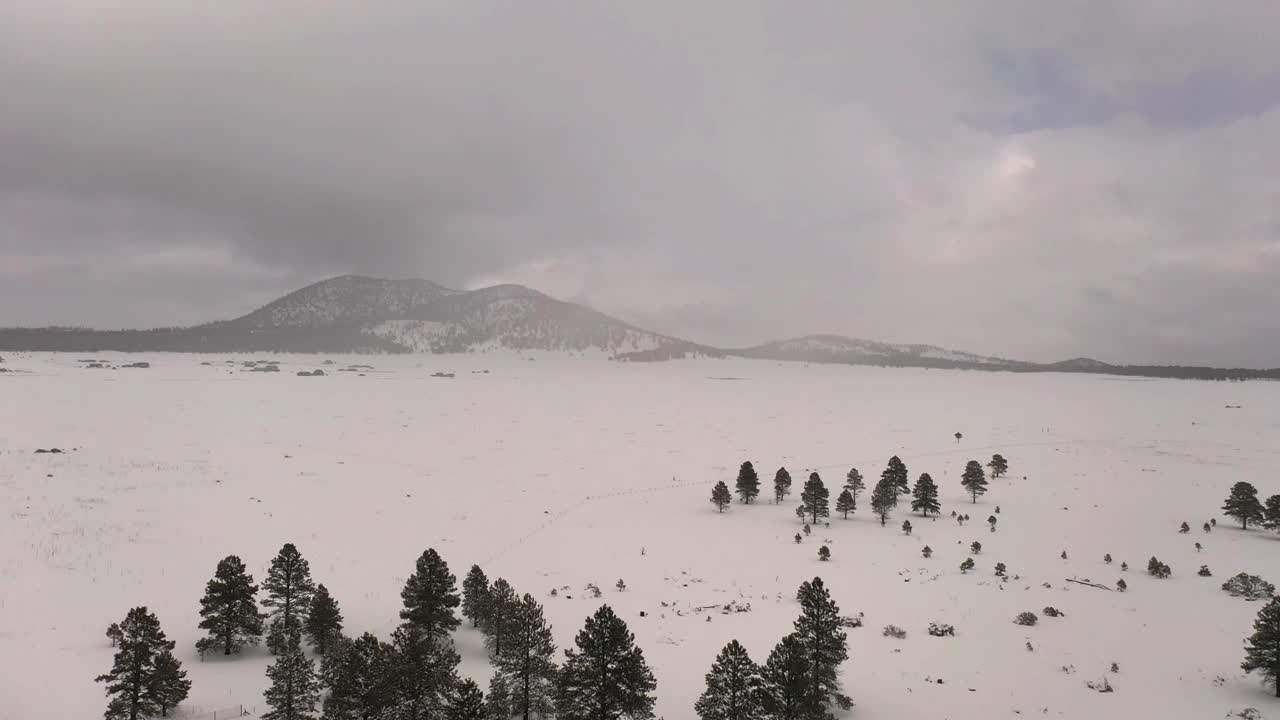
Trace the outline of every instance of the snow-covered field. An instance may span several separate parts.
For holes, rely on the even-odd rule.
[[[136,604],[155,610],[195,684],[185,714],[243,703],[261,709],[268,655],[261,647],[229,660],[196,658],[198,600],[219,558],[239,554],[259,581],[282,543],[294,542],[342,606],[348,631],[388,634],[397,622],[401,586],[424,548],[436,547],[460,579],[473,562],[543,601],[562,649],[600,602],[610,603],[631,626],[659,681],[657,713],[669,720],[689,718],[715,652],[735,637],[761,662],[799,614],[793,595],[801,581],[821,574],[845,614],[865,613],[866,627],[852,630],[842,677],[858,718],[1218,718],[1249,705],[1280,719],[1280,702],[1238,667],[1258,604],[1229,597],[1218,586],[1239,571],[1280,578],[1280,537],[1261,531],[1242,532],[1223,516],[1211,534],[1201,532],[1236,480],[1254,482],[1264,498],[1280,490],[1280,385],[843,367],[721,360],[628,365],[587,359],[466,356],[344,358],[284,357],[279,374],[246,373],[211,356],[105,356],[111,362],[151,361],[151,369],[82,369],[73,355],[7,355],[0,392],[0,718],[98,718],[106,700],[92,677],[109,669],[112,653],[103,630]],[[874,482],[891,454],[901,455],[913,479],[928,471],[941,487],[944,517],[933,523],[913,516],[914,535],[901,533],[905,504],[884,529],[863,506],[796,545],[798,490],[809,470],[818,469],[835,497],[851,465]],[[717,514],[708,493],[748,458],[756,464],[766,488],[761,503]],[[966,459],[988,460],[994,451],[1010,459],[1010,473],[973,506],[958,483]],[[484,684],[490,675],[478,632],[465,627],[456,636],[465,671]],[[782,508],[764,500],[779,464],[792,471],[795,493]],[[1051,605],[1067,613],[1027,629],[1011,622],[1016,613]],[[694,609],[734,600],[751,603],[752,612],[728,615]],[[1173,567],[1173,578],[1158,581],[1143,572],[1152,554]],[[1108,592],[1063,581],[1084,577],[1111,587],[1122,576],[1129,592]],[[984,545],[975,572],[958,571],[973,539]],[[955,624],[955,638],[927,637],[930,621]],[[351,361],[377,366],[365,375],[330,372]],[[991,571],[998,560],[1020,578],[1001,585]],[[1084,686],[1106,674],[1116,691],[1102,695]],[[881,636],[889,622],[909,631],[905,641]],[[592,581],[605,590],[603,600],[587,599],[581,588]],[[325,366],[327,377],[296,377],[294,371]],[[973,517],[963,528],[947,515],[954,509]],[[829,564],[816,559],[824,541],[834,552]],[[997,533],[984,521],[1000,505]],[[1196,577],[1202,563],[1215,577]]]

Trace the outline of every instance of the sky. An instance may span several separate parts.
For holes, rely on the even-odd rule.
[[[290,290],[334,274],[422,277],[459,289],[515,281],[661,332],[711,344],[742,345],[820,332],[1047,361],[1083,355],[1114,361],[1280,367],[1280,5],[1271,0],[1234,0],[1226,5],[1189,0],[899,2],[492,0],[274,0],[268,3],[219,0],[6,0],[0,4],[0,326],[60,324],[107,328],[179,325],[238,316]]]

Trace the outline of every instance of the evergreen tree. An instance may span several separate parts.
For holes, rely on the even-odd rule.
[[[970,557],[967,558],[961,563],[960,568],[962,574],[967,573],[967,571],[974,568],[975,564],[973,559]]]
[[[453,609],[461,605],[456,586],[456,577],[451,573],[445,561],[432,549],[428,549],[417,559],[415,572],[409,577],[401,593],[404,609],[400,613],[400,618],[432,639],[447,635],[461,624]]]
[[[286,543],[272,561],[262,587],[266,594],[262,605],[275,611],[268,615],[267,646],[270,652],[277,655],[300,643],[303,628],[315,590],[315,585],[311,577],[308,563],[300,554],[292,543]]]
[[[813,718],[826,717],[830,705],[834,702],[845,708],[849,701],[839,692],[838,667],[847,657],[847,636],[843,629],[838,607],[832,600],[821,578],[816,577],[811,581],[807,581],[800,586],[797,597],[801,605],[801,614],[794,623],[795,636],[803,647],[808,666],[806,670],[807,679],[803,705],[807,716]]]
[[[477,565],[473,565],[464,580],[462,586],[462,598],[461,605],[462,615],[473,623],[473,627],[478,628],[483,617],[491,592],[489,580],[481,568]]]
[[[970,493],[972,497],[972,502],[976,505],[976,498],[980,495],[985,494],[988,483],[981,465],[976,460],[971,460],[967,464],[963,474],[961,483]]]
[[[438,635],[431,635],[416,626],[402,625],[393,633],[389,661],[390,668],[392,717],[396,720],[422,720],[439,717],[444,711],[458,683],[457,668],[460,658],[449,640]]]
[[[617,720],[624,717],[634,720],[647,720],[653,716],[655,680],[644,659],[642,651],[634,645],[634,636],[608,605],[603,605],[586,623],[575,639],[577,650],[567,649],[564,665],[559,674],[556,700],[558,720]]]
[[[1264,514],[1264,526],[1269,529],[1276,530],[1280,530],[1280,495],[1271,495],[1265,503]],[[1209,526],[1206,522],[1205,527],[1205,532],[1209,532]]]
[[[329,648],[341,634],[343,626],[343,618],[337,603],[323,584],[318,584],[312,598],[310,609],[303,628],[318,654],[324,656]]]
[[[514,714],[512,707],[509,687],[505,678],[501,672],[496,672],[491,680],[485,698],[485,711],[487,720],[510,720]]]
[[[775,503],[780,504],[790,492],[792,479],[785,467],[780,467],[775,475],[774,483]]]
[[[1007,473],[1008,467],[1007,460],[999,453],[993,455],[991,461],[987,464],[991,471],[991,478],[997,479]]]
[[[736,491],[744,504],[749,504],[754,498],[758,496],[760,483],[758,476],[751,462],[747,461],[741,465],[736,482]]]
[[[731,502],[732,497],[728,488],[724,481],[718,481],[713,488],[710,501],[717,506],[719,512],[723,513],[724,510]]]
[[[813,524],[817,522],[818,517],[829,517],[829,492],[817,472],[812,472],[805,484],[801,494],[802,503],[800,515],[803,519],[805,514],[811,515]]]
[[[818,552],[818,556],[819,560],[825,562],[830,560],[831,554],[829,547],[826,545],[822,545]]]
[[[883,480],[887,478],[891,480],[897,493],[905,494],[909,494],[910,490],[908,472],[906,466],[897,455],[890,458],[886,468],[882,473],[881,478]]]
[[[938,488],[928,473],[923,473],[917,481],[913,490],[913,499],[911,505],[911,510],[920,512],[927,517],[929,513],[940,514],[940,504],[938,500]]]
[[[369,632],[354,639],[340,636],[323,659],[321,676],[329,691],[323,702],[323,720],[369,720],[379,717],[393,705],[395,676],[393,660],[394,650],[390,645],[380,641]]]
[[[112,649],[113,648],[117,647],[123,636],[119,623],[111,623],[106,631],[106,637],[110,640]]]
[[[850,491],[854,499],[855,506],[859,492],[865,489],[865,482],[863,477],[856,467],[850,469],[846,476],[846,482],[843,488]]]
[[[305,656],[299,643],[291,643],[267,670],[266,674],[271,683],[265,692],[265,702],[272,709],[262,715],[262,720],[310,720],[315,717],[314,708],[319,699],[320,689],[313,662]]]
[[[736,640],[732,640],[717,656],[710,670],[705,677],[706,689],[697,701],[694,708],[700,720],[758,720],[762,715],[760,689],[761,681],[760,670],[749,656],[745,648]]]
[[[1275,687],[1277,697],[1280,697],[1280,598],[1273,598],[1258,614],[1254,624],[1254,633],[1246,642],[1246,657],[1241,667],[1248,673],[1259,669],[1264,679]]]
[[[1247,530],[1249,521],[1260,523],[1265,521],[1265,511],[1261,503],[1258,499],[1256,487],[1247,482],[1240,481],[1234,484],[1231,491],[1222,508],[1225,515],[1232,517],[1241,522],[1243,529]]]
[[[897,493],[895,481],[891,478],[883,478],[877,484],[872,492],[871,503],[872,510],[880,519],[882,527],[886,524],[888,518],[897,502]]]
[[[903,522],[902,526],[902,530],[908,537],[911,533],[913,528],[911,523],[909,519]]]
[[[164,650],[155,659],[154,670],[148,691],[159,707],[161,717],[167,717],[167,713],[187,698],[192,685],[191,681],[187,679],[187,672],[182,669],[181,662],[168,650]]]
[[[166,699],[175,704],[172,698],[158,697],[156,692],[161,682],[160,675],[165,662],[159,658],[170,653],[174,646],[161,629],[157,618],[144,606],[132,608],[120,624],[119,648],[115,654],[112,668],[108,673],[98,676],[94,681],[106,683],[106,692],[110,699],[104,715],[105,720],[139,720],[159,714],[169,706],[161,704]],[[180,678],[186,674],[178,670]]]
[[[208,582],[205,595],[201,600],[200,614],[203,619],[197,627],[208,631],[208,636],[198,641],[196,647],[202,653],[221,648],[226,656],[240,650],[246,644],[255,645],[259,642],[263,629],[263,615],[258,612],[256,600],[257,587],[240,559],[232,554],[219,562],[214,577]]]
[[[764,717],[770,720],[801,720],[809,716],[805,714],[809,685],[809,672],[810,664],[805,646],[795,632],[783,638],[773,650],[761,670],[762,690],[760,697]]]
[[[512,633],[506,650],[498,662],[498,670],[505,678],[510,689],[511,709],[525,720],[551,715],[553,707],[556,667],[554,661],[555,645],[551,630],[545,619],[542,606],[529,594],[525,594],[514,608],[511,621]]]
[[[486,645],[493,659],[501,659],[514,633],[513,619],[519,602],[514,590],[504,578],[498,578],[492,585],[490,597],[485,616],[482,620],[481,628],[485,635]]]
[[[460,683],[451,700],[445,714],[445,720],[486,720],[486,707],[484,694],[473,680],[467,679]]]
[[[842,513],[844,518],[847,519],[849,513],[856,510],[855,500],[850,490],[846,488],[841,493],[837,499],[835,508],[837,512]]]

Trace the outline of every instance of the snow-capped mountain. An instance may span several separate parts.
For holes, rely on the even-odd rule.
[[[932,367],[983,367],[989,369],[1002,369],[1020,367],[1026,363],[921,344],[893,344],[835,335],[812,335],[766,344],[732,352],[747,357],[832,363],[921,366]]]

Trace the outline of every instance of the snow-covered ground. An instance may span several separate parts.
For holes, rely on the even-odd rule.
[[[1280,579],[1280,537],[1260,531],[1241,532],[1225,517],[1208,536],[1201,531],[1236,480],[1254,482],[1264,497],[1280,490],[1280,385],[826,366],[735,360],[634,364],[582,358],[480,356],[337,358],[283,356],[279,374],[248,373],[205,355],[103,356],[112,363],[151,361],[151,369],[82,369],[72,355],[7,355],[0,392],[0,718],[98,718],[106,701],[92,677],[109,669],[112,652],[102,631],[136,604],[154,609],[194,680],[187,713],[239,704],[262,707],[266,650],[200,662],[195,653],[199,598],[219,558],[239,554],[259,581],[283,542],[294,542],[342,606],[348,631],[388,634],[397,622],[401,586],[421,551],[435,546],[460,580],[473,562],[543,601],[562,648],[601,601],[627,619],[659,680],[657,712],[669,720],[690,718],[706,669],[725,642],[738,637],[760,662],[799,614],[794,592],[802,580],[821,574],[845,614],[865,613],[865,627],[851,631],[843,679],[857,718],[1217,718],[1249,705],[1280,718],[1280,702],[1239,668],[1243,640],[1260,605],[1227,596],[1218,586],[1240,570]],[[883,529],[864,507],[795,545],[797,492],[809,470],[818,469],[835,497],[850,465],[874,482],[891,454],[901,455],[913,479],[928,471],[941,486],[944,517],[933,523],[913,516],[914,535],[900,532],[905,505]],[[715,480],[729,482],[744,459],[754,460],[765,484],[762,503],[717,514],[707,497]],[[975,507],[958,484],[965,460],[988,461],[993,451],[1007,456],[1012,468]],[[465,627],[455,635],[467,672],[483,683],[491,676],[477,632]],[[782,508],[764,500],[779,464],[792,471],[795,493]],[[1016,613],[1051,605],[1067,613],[1028,629],[1011,623]],[[1123,595],[1064,582],[1073,577],[1110,585],[1123,576],[1130,586]],[[1143,572],[1152,554],[1173,567],[1173,578],[1158,581]],[[751,603],[752,612],[728,615],[694,609],[734,601]],[[958,571],[973,539],[984,545],[975,572]],[[926,636],[931,620],[956,625],[954,639]],[[1117,662],[1110,695],[1089,690]],[[1019,577],[1001,585],[991,571],[998,561]],[[348,363],[373,364],[367,375],[332,372]],[[881,636],[889,622],[909,631],[905,641]],[[1000,505],[998,532],[989,533],[984,520]],[[584,597],[589,581],[605,590],[602,601]],[[963,528],[947,515],[954,509],[973,517]],[[319,367],[327,377],[297,377],[294,371]],[[816,559],[823,542],[833,549],[829,564]],[[1202,563],[1215,577],[1196,577]]]

